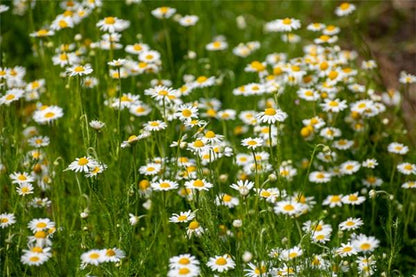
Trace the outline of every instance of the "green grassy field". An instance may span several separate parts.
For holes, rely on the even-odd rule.
[[[406,130],[402,107],[416,81],[415,72],[403,73],[394,77],[399,85],[395,88],[386,87],[366,37],[383,3],[375,1],[345,3],[330,1],[163,1],[18,1],[1,2],[0,125],[0,260],[2,276],[409,276],[415,273],[416,229],[415,216],[416,162],[415,147],[411,140],[415,130]],[[386,33],[395,33],[407,19],[397,15]]]

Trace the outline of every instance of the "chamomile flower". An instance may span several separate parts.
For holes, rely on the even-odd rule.
[[[352,4],[347,2],[344,2],[336,8],[335,13],[336,15],[340,17],[345,16],[350,14],[356,9],[355,5]]]
[[[28,140],[29,145],[34,146],[32,147],[39,148],[44,147],[49,145],[50,141],[49,137],[43,136],[35,136],[37,137],[33,137]]]
[[[371,159],[366,159],[366,160],[362,162],[362,166],[366,168],[374,169],[378,164],[377,160],[373,158],[369,158]]]
[[[165,101],[166,103],[170,103],[178,97],[178,94],[176,90],[163,86],[156,86],[156,87],[148,89],[145,90],[145,95],[149,95],[157,101],[161,102]]]
[[[351,218],[351,217],[346,220],[342,222],[339,224],[339,228],[344,231],[347,230],[355,230],[362,226],[364,224],[362,220],[359,218]]]
[[[315,183],[326,183],[330,181],[331,179],[331,174],[327,172],[321,171],[314,171],[309,174],[309,181]]]
[[[230,195],[225,193],[222,193],[218,195],[215,200],[216,205],[221,205],[225,206],[229,208],[232,208],[238,205],[239,205],[239,199]]]
[[[248,195],[250,191],[254,186],[254,182],[247,180],[238,180],[236,184],[232,184],[230,187],[236,190],[240,193],[240,195],[244,196]]]
[[[290,18],[285,18],[283,19],[279,19],[266,23],[265,27],[266,31],[271,32],[291,32],[291,31],[299,29],[301,27],[301,23],[298,19]]]
[[[45,124],[50,123],[57,119],[62,117],[64,115],[63,110],[63,109],[57,106],[45,106],[47,107],[42,107],[41,109],[34,112],[33,116],[33,120],[40,124]]]
[[[89,122],[89,126],[94,129],[98,131],[102,129],[105,125],[105,123],[98,120],[93,120]]]
[[[85,157],[77,158],[68,166],[68,169],[73,171],[76,172],[80,172],[89,173],[91,169],[92,168],[97,165],[97,163],[93,158],[84,156]]]
[[[320,23],[316,22],[317,23],[312,23],[307,26],[307,30],[311,31],[316,32],[323,30],[325,28],[325,24]]]
[[[10,213],[2,213],[4,214],[0,214],[0,227],[3,229],[12,225],[13,225],[16,221],[14,214]]]
[[[360,169],[361,165],[359,162],[355,161],[346,161],[340,165],[340,170],[342,174],[347,175],[351,175],[355,173]]]
[[[341,194],[337,195],[328,195],[324,201],[323,201],[322,205],[327,205],[331,208],[338,207],[336,206],[341,207],[343,203],[343,201],[342,200],[344,196]]]
[[[357,253],[356,249],[355,249],[351,243],[341,243],[341,245],[340,247],[336,249],[336,254],[342,257],[346,257],[356,255]]]
[[[34,177],[30,176],[28,173],[24,172],[23,173],[19,172],[15,172],[9,175],[11,176],[8,176],[12,179],[12,183],[15,184],[24,184],[31,183],[35,181]]]
[[[415,164],[407,163],[409,162],[405,162],[397,165],[397,168],[399,172],[405,175],[409,175],[411,174],[416,175],[416,166]]]
[[[129,27],[130,23],[129,21],[120,19],[116,17],[113,17],[109,16],[111,17],[106,17],[98,22],[96,25],[101,31],[103,31],[111,33],[120,32],[124,30]]]
[[[328,112],[332,112],[337,113],[346,109],[347,108],[346,101],[347,100],[343,100],[335,99],[336,100],[325,99],[323,104],[320,104],[324,111]]]
[[[164,6],[157,8],[151,11],[152,15],[159,19],[166,19],[172,17],[174,13],[175,15],[176,9]]]
[[[188,222],[194,219],[195,217],[195,213],[190,210],[189,211],[181,212],[178,214],[174,214],[169,218],[169,222],[176,223],[181,223]]]
[[[360,234],[352,237],[351,243],[354,248],[357,252],[362,252],[366,253],[374,251],[374,249],[378,247],[380,241],[374,237],[372,236],[367,236],[363,234]]]
[[[185,182],[184,186],[189,189],[194,189],[199,191],[204,190],[208,191],[209,189],[213,187],[213,184],[210,183],[204,179],[197,179],[195,180],[190,180],[186,182]]]
[[[72,77],[75,76],[82,76],[91,74],[93,71],[93,70],[89,64],[85,64],[87,65],[76,65],[72,66],[67,69],[68,76]]]
[[[8,106],[13,102],[18,100],[23,97],[24,93],[24,90],[20,89],[9,89],[4,96],[0,97],[0,105],[6,104]]]
[[[194,15],[186,15],[182,17],[178,20],[179,24],[185,27],[193,26],[198,22],[199,18],[198,16]]]
[[[303,250],[298,246],[296,246],[290,249],[286,249],[282,250],[281,254],[280,255],[280,259],[284,261],[289,261],[299,257],[303,255]]]
[[[277,202],[275,207],[274,208],[274,212],[277,214],[282,214],[292,216],[296,216],[302,213],[304,206],[304,205],[297,202],[285,200],[284,200]]]
[[[172,268],[168,271],[167,276],[170,277],[176,277],[180,276],[187,277],[193,277],[200,276],[200,270],[198,266],[190,265],[186,265],[188,266],[183,266]]]
[[[339,150],[345,150],[349,149],[353,146],[354,142],[355,141],[345,139],[341,139],[333,142],[333,147]]]
[[[353,193],[346,195],[342,197],[342,202],[345,204],[355,205],[359,205],[363,203],[364,202],[366,198],[364,196],[360,196],[359,197],[358,192],[354,192],[356,193]]]
[[[212,271],[216,271],[222,273],[222,272],[226,272],[234,268],[235,268],[236,265],[231,256],[227,254],[224,254],[226,255],[210,257],[208,263],[207,261],[207,265]]]
[[[319,99],[320,99],[320,97],[319,93],[312,89],[308,88],[300,88],[300,89],[297,93],[298,97],[307,101],[315,101]]]
[[[416,83],[416,75],[410,74],[403,71],[399,73],[401,74],[400,75],[399,82],[403,84],[411,84]]]
[[[86,252],[81,255],[81,268],[83,269],[88,265],[92,265],[97,266],[105,261],[104,258],[105,253],[102,250],[94,249]]]
[[[171,190],[179,188],[178,187],[178,183],[174,182],[175,181],[165,180],[158,180],[160,181],[152,182],[151,185],[152,189],[156,191],[167,191]]]
[[[403,188],[408,189],[416,189],[416,181],[409,181],[404,183],[400,186]]]
[[[28,228],[34,233],[39,231],[43,231],[55,228],[55,223],[48,218],[38,218],[40,219],[35,219],[31,220],[28,224]]]
[[[187,230],[187,236],[190,238],[194,235],[198,237],[199,236],[200,236],[205,232],[204,228],[202,228],[200,224],[197,220],[193,220],[193,221],[189,223]]]
[[[39,266],[44,263],[48,260],[48,256],[42,253],[39,253],[30,251],[21,256],[21,262],[26,265],[33,266]]]
[[[198,118],[198,108],[195,106],[191,104],[186,104],[178,107],[177,111],[175,113],[175,117],[178,118],[183,121],[187,120],[191,120],[193,118]]]
[[[154,121],[150,121],[144,124],[144,130],[151,132],[154,131],[158,131],[163,130],[167,128],[167,124],[164,122],[160,120],[156,120]]]
[[[248,137],[250,138],[243,139],[241,145],[248,148],[249,149],[255,150],[257,148],[263,146],[264,140],[260,138],[254,138]]]
[[[228,48],[228,46],[227,42],[219,40],[216,40],[206,45],[206,50],[211,51],[219,51],[224,50]]]
[[[214,85],[215,83],[216,78],[213,76],[208,77],[203,75],[202,75],[198,77],[191,83],[191,87],[194,89],[195,88],[201,88],[210,87]]]
[[[124,258],[125,258],[125,253],[123,250],[116,248],[109,248],[103,250],[103,262],[114,262],[114,263],[118,262]]]
[[[401,155],[404,155],[408,153],[409,149],[408,147],[400,143],[394,142],[393,142],[388,145],[388,152]]]
[[[250,263],[247,264],[249,268],[248,269],[244,269],[245,275],[243,276],[249,277],[267,276],[267,268],[264,262],[262,262],[258,265],[254,265],[256,264],[250,262]]]
[[[259,122],[264,123],[273,124],[277,122],[282,122],[287,118],[288,114],[279,109],[270,108],[266,108],[264,112],[259,113],[257,116]]]
[[[23,183],[25,184],[19,184],[17,188],[16,189],[17,193],[22,196],[25,196],[29,194],[33,194],[33,188],[32,184],[28,183]]]

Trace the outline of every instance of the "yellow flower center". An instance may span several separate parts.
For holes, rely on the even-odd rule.
[[[60,20],[58,23],[59,27],[62,28],[67,28],[68,27],[68,23],[64,20]]]
[[[199,180],[195,180],[193,183],[193,186],[196,187],[204,187],[204,182],[203,181],[198,179]]]
[[[217,41],[214,41],[216,42],[212,42],[214,43],[212,44],[214,48],[220,48],[221,46],[221,42]]]
[[[37,35],[41,37],[42,36],[46,36],[48,34],[48,30],[44,29],[40,29],[42,30],[37,31]]]
[[[227,264],[227,260],[225,258],[221,257],[217,259],[216,262],[217,265],[221,265],[222,266]]]
[[[331,71],[328,75],[328,77],[332,80],[334,80],[336,77],[337,79],[338,73],[337,71]]]
[[[255,140],[251,140],[247,142],[248,145],[253,146],[257,145],[257,142]]]
[[[270,116],[274,116],[276,114],[276,110],[272,108],[267,108],[264,113],[266,114],[264,115]]]
[[[180,275],[185,275],[189,273],[191,271],[186,267],[182,267],[184,268],[180,268],[178,272]]]
[[[286,205],[282,208],[286,211],[290,211],[294,210],[294,206],[292,204],[288,204]]]
[[[84,72],[85,70],[86,69],[82,66],[78,66],[74,68],[74,71],[78,73],[80,72]]]
[[[46,232],[42,231],[37,231],[34,235],[34,237],[38,239],[42,239],[46,238]]]
[[[37,256],[33,256],[28,259],[32,262],[36,262],[40,260],[41,259]]]
[[[41,247],[37,246],[33,247],[33,249],[32,247],[31,252],[39,253],[43,253],[43,249]]]
[[[265,70],[266,68],[261,62],[257,61],[253,61],[251,64],[251,67],[255,69],[255,70],[260,72]]]
[[[205,83],[203,82],[207,81],[208,78],[205,76],[199,76],[196,81],[199,83]]]
[[[216,136],[214,132],[212,131],[208,131],[205,135],[206,138],[214,138]]]
[[[226,194],[225,194],[222,199],[223,199],[223,202],[229,202],[233,199],[232,198],[230,195]]]
[[[168,91],[164,90],[162,90],[158,92],[158,95],[163,96],[164,96],[168,95]]]
[[[187,220],[188,217],[185,215],[181,215],[177,218],[179,222],[180,221],[184,221]],[[183,258],[180,260],[184,259],[186,258]],[[188,260],[187,258],[186,260]]]
[[[284,18],[282,22],[284,23],[282,24],[289,25],[292,23],[292,20],[289,18],[285,18],[285,20]]]
[[[292,258],[290,259],[297,257],[298,255],[298,253],[296,252],[292,252],[289,254],[289,258]]]
[[[104,20],[105,24],[112,25],[116,23],[114,22],[116,22],[114,17],[106,17]]]
[[[189,229],[195,230],[195,229],[199,228],[200,225],[199,224],[197,221],[193,221],[189,224],[188,228],[189,226]]]
[[[341,200],[340,196],[336,195],[334,196],[332,196],[330,200],[330,202],[335,203],[340,201]]]
[[[190,117],[192,115],[192,111],[188,109],[184,109],[182,112],[182,115],[185,117]]]
[[[83,166],[87,164],[88,164],[89,160],[86,158],[83,157],[78,160],[78,165]]]
[[[194,147],[198,147],[199,148],[204,146],[204,144],[201,140],[197,140],[193,143]]]
[[[93,259],[97,259],[101,256],[99,254],[94,252],[95,253],[91,253],[89,256],[89,258]]]
[[[340,5],[340,9],[345,11],[346,10],[350,7],[350,4],[345,2]]]
[[[21,174],[22,175],[20,175],[16,178],[21,181],[23,181],[27,180],[27,177],[26,176]]]
[[[160,187],[163,188],[169,188],[172,186],[170,184],[166,182],[162,182],[161,184],[160,182]]]
[[[0,222],[3,223],[8,223],[9,221],[9,219],[7,218],[1,218]]]
[[[371,244],[367,243],[364,243],[360,245],[360,249],[366,251],[364,250],[369,250],[371,248]]]
[[[343,248],[342,251],[342,252],[346,253],[352,251],[353,248],[349,246],[347,246]]]
[[[112,249],[107,249],[106,254],[106,256],[115,256],[116,254],[114,250]]]

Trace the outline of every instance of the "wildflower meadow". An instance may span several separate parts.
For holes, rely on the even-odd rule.
[[[392,13],[397,20],[382,29],[381,33],[408,32],[407,11],[415,17],[415,7],[392,12],[394,1],[208,1],[72,0],[62,1],[8,0],[0,2],[0,276],[232,276],[263,277],[284,276],[416,276],[416,63],[409,58],[390,66],[374,53],[376,45],[368,34],[376,33],[377,22],[394,19],[386,16],[374,17],[374,12]],[[394,48],[397,55],[404,51],[398,39],[383,41],[377,49]],[[398,68],[387,83],[384,76],[394,68]]]

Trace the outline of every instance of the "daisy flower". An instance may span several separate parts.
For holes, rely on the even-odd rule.
[[[147,51],[151,48],[146,44],[142,43],[136,43],[132,45],[128,45],[125,47],[125,51],[130,54],[133,54],[138,55],[142,52]]]
[[[116,32],[120,32],[124,30],[129,27],[130,23],[129,21],[120,19],[116,17],[105,17],[105,18],[99,21],[96,25],[102,31],[112,33]]]
[[[153,63],[159,63],[160,61],[161,56],[159,52],[155,50],[144,50],[146,51],[142,51],[139,55],[139,60],[143,62],[152,64]],[[160,84],[159,86],[161,86]]]
[[[409,175],[412,174],[416,175],[416,166],[415,164],[407,163],[409,162],[405,162],[397,165],[397,168],[399,172],[405,175]]]
[[[145,95],[149,95],[157,101],[161,102],[165,101],[166,103],[170,103],[178,97],[178,94],[176,90],[163,86],[156,86],[156,87],[148,89],[145,90]]]
[[[378,164],[377,160],[375,159],[366,159],[366,160],[362,162],[362,166],[366,168],[374,169]]]
[[[321,171],[314,171],[309,174],[309,181],[315,183],[326,183],[330,181],[331,179],[331,174],[327,172]]]
[[[207,261],[207,266],[213,271],[215,271],[220,272],[220,273],[229,271],[231,269],[235,268],[235,263],[231,257],[230,255],[226,254],[222,256],[220,256],[210,257],[208,263]]]
[[[342,134],[340,129],[332,127],[326,127],[321,130],[319,134],[323,137],[328,140],[332,140],[337,137],[340,137],[341,135]]]
[[[43,107],[39,110],[35,111],[33,115],[33,120],[40,124],[43,124],[50,123],[55,120],[62,117],[64,115],[63,113],[63,109],[57,106],[46,106],[48,107]]]
[[[300,88],[299,92],[298,90],[297,93],[298,97],[307,101],[315,101],[319,99],[320,99],[320,94],[314,90],[309,88]]]
[[[303,211],[304,205],[300,204],[301,203],[285,200],[284,200],[276,203],[276,206],[274,208],[274,212],[277,214],[282,214],[292,216],[296,216],[302,213]]]
[[[25,184],[19,184],[17,188],[16,189],[17,193],[22,196],[25,196],[29,194],[33,194],[33,188],[32,184],[28,183],[23,183]]]
[[[130,113],[136,116],[145,116],[149,114],[152,110],[152,108],[150,106],[140,102],[132,104],[131,104],[129,108]]]
[[[188,277],[193,277],[200,276],[200,270],[198,266],[190,265],[188,266],[184,266],[172,268],[169,270],[167,276],[170,277],[175,277],[179,276]]]
[[[93,70],[89,64],[85,64],[87,65],[76,65],[72,66],[67,69],[67,72],[70,77],[77,76],[89,75],[90,74],[94,71]]]
[[[44,147],[49,145],[50,141],[49,137],[45,136],[35,136],[37,137],[33,137],[28,140],[29,145],[34,146],[32,147],[39,148]]]
[[[302,26],[301,25],[300,21],[298,19],[290,18],[285,18],[283,19],[279,19],[266,23],[265,28],[266,31],[271,32],[290,32],[298,29]]]
[[[338,37],[336,36],[321,35],[319,38],[314,39],[314,42],[317,44],[322,44],[326,43],[331,44],[336,42],[337,40],[338,42]]]
[[[358,254],[356,250],[351,243],[341,243],[341,245],[340,247],[336,249],[336,254],[337,254],[342,257],[346,257]]]
[[[213,86],[215,83],[216,78],[214,76],[208,77],[202,75],[198,77],[197,76],[196,80],[191,83],[191,87],[194,88],[201,88]]]
[[[42,253],[39,253],[30,251],[21,256],[21,262],[26,265],[33,266],[39,266],[44,263],[48,260],[48,256]]]
[[[250,269],[244,269],[245,275],[243,276],[250,277],[267,276],[267,268],[263,261],[258,266],[250,262],[250,263],[247,264],[249,268]]]
[[[319,23],[312,23],[307,26],[307,30],[317,32],[323,30],[325,28],[325,24]]]
[[[152,189],[153,189],[156,191],[167,191],[175,189],[179,188],[178,187],[178,183],[174,182],[175,181],[165,180],[160,180],[156,182],[152,182],[151,185]]]
[[[0,227],[3,229],[12,225],[13,225],[16,221],[14,214],[10,213],[2,213],[4,214],[0,214]]]
[[[359,218],[351,218],[351,217],[346,220],[342,222],[339,224],[339,228],[344,231],[347,230],[355,230],[362,226],[364,224],[362,220]]]
[[[345,110],[347,107],[346,100],[342,100],[336,99],[335,100],[325,99],[324,101],[325,103],[320,104],[320,105],[326,113],[327,112],[332,112],[336,113]]]
[[[282,122],[287,118],[287,114],[281,110],[279,109],[270,108],[266,108],[265,111],[258,114],[257,117],[259,121],[259,122],[264,123],[273,124],[276,122]]]
[[[83,269],[88,265],[92,265],[97,266],[105,261],[104,258],[105,253],[101,250],[93,249],[82,254],[81,257],[81,268]]]
[[[230,187],[236,190],[240,193],[240,195],[244,196],[248,195],[250,191],[254,186],[254,182],[247,180],[238,180],[236,184],[232,184]]]
[[[10,89],[12,90],[8,90],[5,95],[0,98],[0,105],[1,105],[5,104],[9,106],[12,102],[17,101],[21,98],[22,98],[24,94],[24,90],[20,89]]]
[[[105,123],[98,120],[93,120],[89,122],[89,126],[94,129],[98,131],[102,129],[105,125]]]
[[[358,205],[362,204],[365,200],[365,197],[363,196],[359,196],[357,192],[351,194],[343,196],[342,198],[342,202],[345,204]]]
[[[90,169],[96,166],[98,164],[97,163],[93,158],[84,156],[85,157],[77,158],[69,165],[67,169],[76,172],[80,172],[89,173]]]
[[[211,51],[217,51],[224,50],[228,48],[228,46],[227,42],[218,40],[216,40],[206,45],[206,50]]]
[[[164,122],[160,120],[156,120],[154,121],[150,121],[144,124],[144,130],[151,132],[154,131],[159,131],[167,128],[167,124]]]
[[[360,169],[361,165],[359,162],[355,161],[346,161],[340,165],[340,170],[342,174],[347,175],[351,175],[355,173]]]
[[[187,234],[188,238],[190,238],[194,235],[198,237],[199,236],[200,236],[204,233],[204,229],[200,226],[199,222],[195,220],[193,220],[188,226],[187,230]]]
[[[403,183],[401,187],[407,189],[415,189],[416,187],[416,181],[409,181],[404,183]]]
[[[334,141],[332,145],[335,148],[339,150],[346,150],[352,147],[354,143],[354,141],[345,139],[339,139],[341,140]]]
[[[175,15],[176,9],[164,6],[157,8],[151,11],[152,15],[159,19],[165,19],[170,18],[174,13]]]
[[[408,153],[409,149],[408,147],[400,143],[394,142],[393,142],[388,145],[388,152],[396,154],[404,155]]]
[[[350,14],[356,9],[355,5],[352,4],[347,2],[344,2],[336,8],[335,13],[336,15],[340,17],[345,16]]]
[[[343,202],[342,200],[344,196],[340,194],[341,195],[328,195],[324,201],[323,201],[322,205],[329,205],[330,208],[333,208],[337,206],[340,207],[342,206]]]
[[[26,172],[20,173],[22,172],[16,172],[9,175],[11,176],[8,176],[12,179],[12,183],[15,184],[25,184],[30,183],[35,181],[35,179],[27,173]]]
[[[282,250],[281,254],[280,255],[280,259],[285,261],[289,261],[296,258],[301,256],[303,255],[303,251],[300,247],[296,246],[290,249],[286,249]]]
[[[209,189],[213,187],[213,184],[210,183],[204,179],[195,179],[197,180],[192,180],[185,182],[184,186],[189,189],[195,189],[199,191],[204,190],[208,191]]]
[[[139,168],[140,174],[147,175],[155,175],[159,173],[162,169],[162,165],[157,163],[149,163],[146,165],[142,166]]]
[[[116,248],[109,248],[103,250],[104,255],[103,256],[103,262],[118,262],[125,257],[125,253],[123,250]]]
[[[181,121],[190,120],[193,118],[197,118],[198,116],[198,108],[195,106],[191,104],[186,104],[178,107],[174,115],[175,115],[175,117],[180,119]]]
[[[190,221],[194,219],[195,217],[195,213],[193,213],[190,209],[189,211],[181,212],[178,214],[174,214],[169,218],[169,222],[176,223],[181,223]]]
[[[31,220],[28,224],[28,228],[34,233],[38,232],[39,231],[43,231],[55,228],[55,223],[48,218],[38,218],[40,219],[35,219]]]
[[[367,236],[363,234],[358,234],[360,235],[353,236],[351,243],[354,248],[357,252],[363,252],[365,253],[374,251],[374,249],[378,247],[379,243],[379,240],[372,236]]]
[[[180,25],[186,27],[193,26],[198,22],[199,18],[198,16],[194,15],[186,15],[182,17],[178,21]]]
[[[257,148],[263,146],[264,140],[260,138],[254,138],[248,137],[250,138],[243,139],[241,144],[243,145],[241,146],[247,147],[249,149],[255,150]]]
[[[399,82],[403,84],[411,84],[416,83],[416,75],[414,75],[407,73],[403,71],[399,73],[401,74],[400,75]]]
[[[190,254],[183,254],[169,258],[169,267],[172,268],[180,268],[184,266],[194,266],[198,267],[200,263],[199,262],[196,258]]]
[[[222,193],[218,195],[215,200],[216,205],[221,205],[225,206],[229,208],[233,208],[238,205],[239,205],[239,199],[230,195],[225,193]]]

